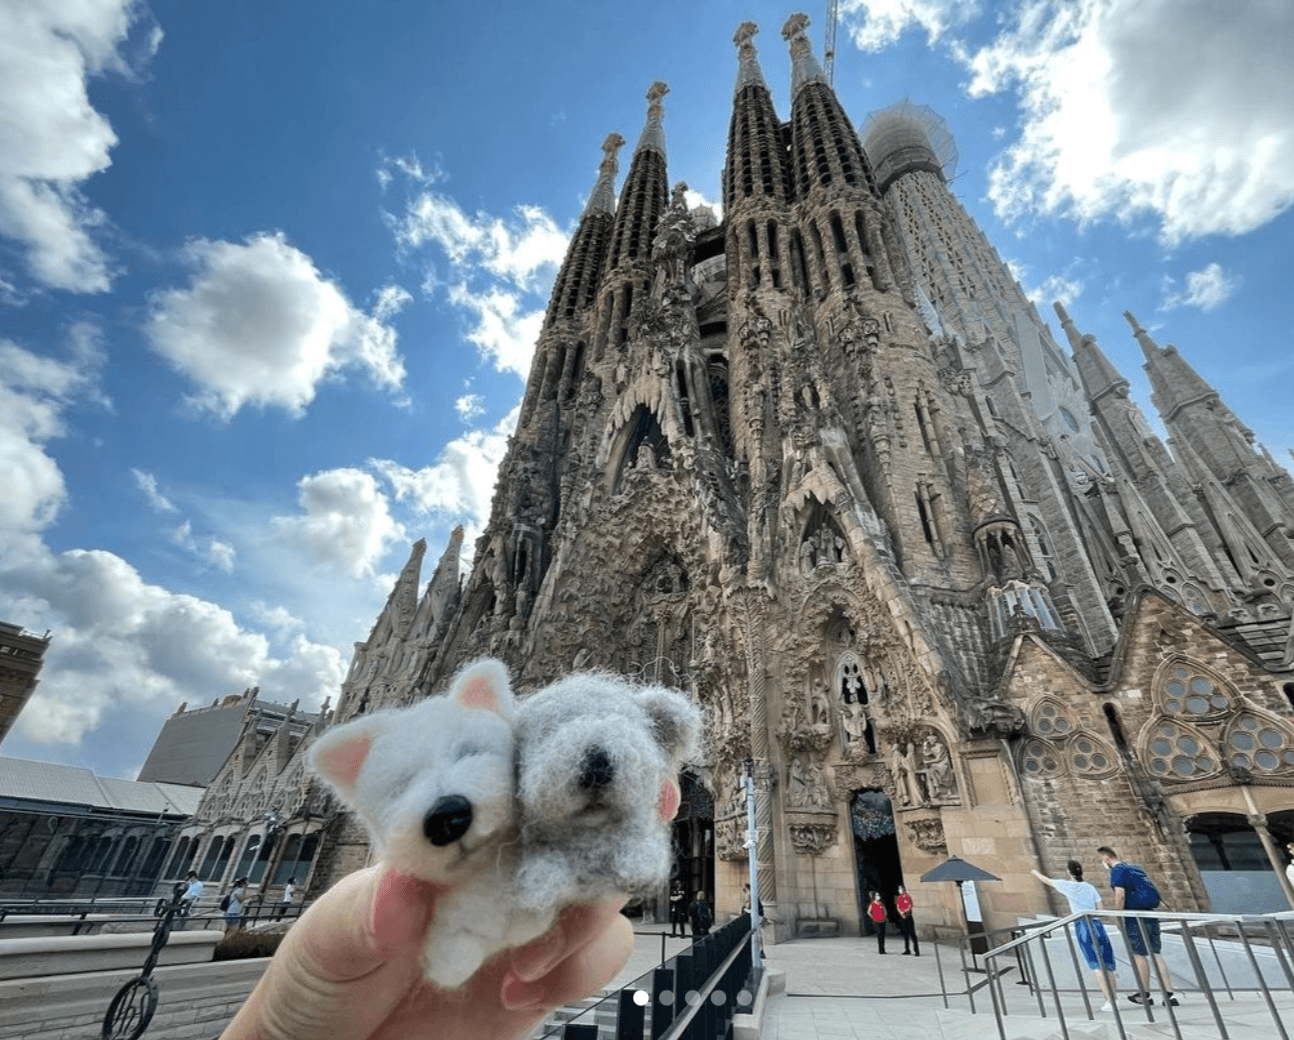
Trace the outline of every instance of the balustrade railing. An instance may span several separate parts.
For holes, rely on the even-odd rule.
[[[1069,1040],[1071,1022],[1103,1019],[1113,1023],[1120,1038],[1127,1038],[1127,1024],[1136,1021],[1158,1023],[1177,1039],[1211,1036],[1227,1040],[1247,1029],[1258,1029],[1262,1035],[1290,1039],[1287,1023],[1294,1021],[1294,912],[1269,915],[1230,915],[1139,911],[1092,911],[966,937],[961,942],[961,969],[972,1014],[991,1009],[1001,1037],[1006,1038],[1006,1018],[1024,1015],[1055,1020],[1059,1037]],[[1116,967],[1105,973],[1114,999],[1108,1001],[1084,955],[1081,942],[1102,926],[1110,939]],[[1161,956],[1136,957],[1136,948],[1154,950],[1145,921],[1158,925]],[[950,995],[940,962],[940,979],[946,1008]],[[984,952],[966,954],[972,938]],[[988,989],[988,1002],[981,995],[977,1005],[976,993]]]

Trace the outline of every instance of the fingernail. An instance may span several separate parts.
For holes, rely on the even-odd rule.
[[[536,983],[523,981],[510,973],[505,979],[501,992],[501,1001],[506,1010],[521,1011],[540,1005],[543,1001],[546,991],[545,987]]]

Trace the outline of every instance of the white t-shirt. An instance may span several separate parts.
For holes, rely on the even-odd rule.
[[[1100,906],[1101,898],[1096,888],[1086,881],[1075,881],[1071,879],[1053,879],[1053,886],[1067,898],[1072,913],[1095,910]]]
[[[1286,875],[1291,887],[1294,887],[1294,861],[1291,862],[1286,869]]]
[[[192,902],[196,901],[201,895],[204,889],[203,883],[199,880],[195,880],[191,882],[186,890],[184,897],[187,901]]]

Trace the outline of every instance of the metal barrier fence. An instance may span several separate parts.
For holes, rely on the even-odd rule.
[[[540,1034],[539,1040],[599,1040],[599,1016],[606,1023],[601,1027],[618,1040],[721,1040],[731,1036],[732,1015],[751,1011],[759,978],[752,973],[750,916],[745,913],[612,994],[586,1008],[575,1017]]]
[[[150,896],[139,898],[109,898],[85,900],[47,900],[11,901],[0,905],[0,923],[12,916],[40,916],[77,918],[91,926],[134,921],[143,916],[161,917],[171,901]],[[243,927],[263,922],[298,918],[308,907],[308,903],[251,902],[244,906],[239,923]],[[209,905],[201,902],[188,913],[179,915],[187,922],[198,924],[205,929],[215,923],[225,926],[226,922],[224,913],[213,900]],[[92,914],[97,916],[93,923],[88,920]],[[71,934],[80,933],[78,927]]]
[[[1068,1040],[1071,1020],[1095,1021],[1098,1014],[1110,1016],[1121,1040],[1127,1037],[1125,1022],[1130,1018],[1159,1024],[1179,1040],[1211,1034],[1229,1040],[1239,1017],[1264,1020],[1264,1034],[1290,1040],[1285,1017],[1294,1015],[1294,912],[1269,915],[1228,915],[1142,911],[1092,911],[961,938],[961,968],[972,1013],[979,1013],[974,993],[987,987],[1000,1038],[1007,1037],[1005,1018],[1026,1014],[1056,1021],[1060,1036]],[[1098,966],[1103,963],[1101,936],[1110,938],[1115,970],[1101,972],[1113,992],[1108,1005],[1083,947],[1095,948]],[[938,970],[946,1008],[949,995],[941,963]],[[1137,956],[1137,949],[1151,951],[1151,956]],[[1150,933],[1156,928],[1161,935],[1158,943]],[[1018,986],[1028,991],[1022,1003]],[[1163,955],[1153,955],[1162,942]],[[981,947],[978,957],[972,942]]]

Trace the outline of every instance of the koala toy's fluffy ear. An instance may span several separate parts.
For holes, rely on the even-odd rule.
[[[449,691],[449,698],[464,708],[490,711],[509,721],[514,718],[516,705],[507,670],[503,663],[495,659],[483,658],[466,666],[455,676]]]
[[[337,791],[344,801],[352,801],[359,774],[375,740],[381,731],[383,723],[382,715],[374,715],[359,718],[328,730],[312,744],[307,757],[309,767]]]
[[[688,760],[695,755],[701,727],[701,721],[699,709],[682,694],[659,687],[648,687],[639,691],[639,702],[650,718],[655,738],[666,755],[675,760]]]

